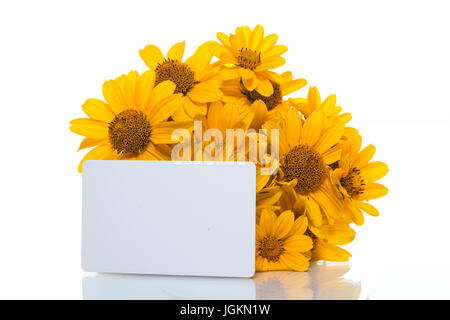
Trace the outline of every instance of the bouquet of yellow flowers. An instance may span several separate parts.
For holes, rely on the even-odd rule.
[[[352,254],[341,247],[354,240],[355,232],[350,224],[363,225],[364,213],[378,217],[379,211],[368,202],[387,194],[387,188],[376,182],[388,173],[388,166],[383,162],[371,160],[375,152],[373,144],[362,148],[362,140],[357,130],[348,126],[352,116],[336,104],[336,95],[331,95],[322,101],[317,87],[310,87],[306,97],[287,98],[307,84],[306,79],[295,79],[291,72],[277,73],[273,70],[283,65],[286,60],[280,56],[287,50],[286,46],[277,44],[278,36],[274,34],[264,35],[263,27],[259,24],[253,30],[246,26],[236,28],[235,33],[229,35],[219,32],[216,41],[204,42],[189,59],[184,57],[185,42],[177,43],[164,55],[157,46],[150,44],[138,52],[149,70],[139,74],[136,70],[104,83],[102,89],[104,100],[87,99],[82,108],[88,117],[72,120],[70,124],[71,131],[84,137],[78,150],[92,148],[81,161],[78,170],[82,172],[82,165],[85,160],[114,160],[253,161],[256,167],[256,271],[279,270],[307,271],[311,262],[319,260],[334,261],[347,261]]]

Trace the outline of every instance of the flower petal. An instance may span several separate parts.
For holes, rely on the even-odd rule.
[[[75,119],[70,122],[70,130],[75,133],[84,136],[91,138],[98,139],[103,139],[108,137],[108,124],[102,121],[92,119],[88,118],[83,118],[79,119]]]
[[[102,89],[103,95],[105,99],[109,106],[115,114],[117,114],[124,110],[125,106],[126,108],[126,103],[122,90],[119,85],[115,80],[109,80],[104,83]]]
[[[187,94],[191,99],[197,102],[202,103],[212,102],[220,100],[223,96],[222,92],[219,88],[219,84],[217,79],[211,79],[211,80],[199,83],[194,86]]]
[[[365,180],[370,181],[375,181],[380,179],[384,177],[388,172],[389,171],[388,166],[386,163],[379,161],[374,161],[365,166],[361,169],[361,174],[364,178]]]
[[[292,211],[288,210],[283,212],[282,212],[278,218],[276,220],[273,225],[271,234],[277,239],[280,239],[286,236],[290,231],[293,225],[294,221],[294,214]]]
[[[275,213],[271,210],[267,209],[263,209],[261,213],[260,226],[264,232],[265,235],[270,235],[272,231],[273,224],[274,224],[277,218]]]
[[[177,43],[170,48],[167,54],[167,58],[169,59],[176,60],[180,62],[182,62],[184,52],[185,48],[185,41],[184,41]]]
[[[148,67],[153,70],[157,67],[158,64],[162,63],[165,59],[161,51],[157,46],[153,45],[147,45],[145,48],[140,50],[139,53],[141,57]]]
[[[109,160],[113,158],[115,154],[114,150],[112,149],[111,145],[107,144],[108,145],[103,145],[95,148],[89,151],[83,158],[80,163],[78,167],[78,170],[81,174],[83,163],[87,160]]]
[[[82,108],[86,115],[93,119],[103,121],[107,123],[111,122],[114,119],[115,115],[114,113],[104,101],[97,99],[87,99],[85,103],[83,104]]]

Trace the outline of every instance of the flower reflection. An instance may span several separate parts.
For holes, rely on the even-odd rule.
[[[303,300],[315,299],[322,300],[330,300],[334,299],[351,300],[358,299],[361,291],[361,283],[342,278],[351,268],[348,263],[317,263],[312,265],[308,272],[278,271],[256,273],[253,279],[255,281],[256,295],[256,299],[280,299]]]
[[[111,274],[93,274],[87,273],[83,275],[82,282],[84,299],[180,299],[185,300],[196,299],[203,300],[214,299],[235,300],[272,299],[276,300],[287,299],[295,300],[316,299],[358,299],[360,294],[361,286],[359,282],[349,280],[343,277],[350,269],[350,265],[346,263],[316,263],[311,265],[309,272],[280,271],[258,272],[252,279],[244,278],[189,277],[183,276],[163,276],[141,275]]]

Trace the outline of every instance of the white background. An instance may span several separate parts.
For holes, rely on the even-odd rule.
[[[317,85],[323,97],[336,92],[339,104],[353,114],[352,125],[360,130],[365,144],[374,143],[377,147],[376,159],[390,164],[390,174],[381,181],[391,189],[388,196],[374,203],[382,211],[379,218],[367,217],[365,226],[357,228],[357,240],[347,248],[353,253],[351,269],[344,277],[361,285],[361,299],[394,298],[450,298],[449,211],[449,99],[450,77],[449,7],[446,1],[200,1],[134,1],[1,1],[0,8],[0,134],[1,139],[0,210],[0,298],[82,298],[82,273],[80,265],[81,178],[76,169],[82,154],[75,152],[81,139],[68,130],[70,120],[82,116],[81,105],[87,97],[101,98],[101,86],[104,81],[132,70],[145,71],[146,67],[139,57],[138,50],[150,43],[160,46],[164,52],[175,42],[187,40],[187,53],[191,54],[201,42],[215,38],[216,31],[231,33],[236,26],[263,24],[267,33],[278,33],[280,44],[286,44],[290,49],[284,56],[288,61],[279,71],[292,70],[295,76],[307,78],[309,85]],[[308,91],[305,87],[300,93],[304,97]]]

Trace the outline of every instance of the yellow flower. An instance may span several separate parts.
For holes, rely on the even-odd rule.
[[[164,81],[155,86],[155,75],[154,71],[147,71],[141,75],[134,71],[122,76],[114,80],[106,81],[103,86],[103,95],[106,102],[96,99],[88,99],[82,107],[88,118],[75,119],[70,122],[70,131],[85,137],[78,150],[87,148],[96,147],[87,153],[80,163],[78,170],[82,172],[82,165],[85,160],[140,159],[145,160],[168,159],[170,150],[167,145],[178,142],[170,140],[172,131],[177,128],[192,128],[192,121],[182,122],[166,121],[177,109],[179,105],[180,95],[174,94],[175,84],[170,81]]]
[[[279,56],[287,51],[287,47],[282,45],[276,45],[278,37],[275,33],[264,37],[264,28],[260,25],[258,25],[252,30],[247,26],[237,27],[235,34],[226,35],[220,32],[216,35],[222,44],[216,42],[211,44],[210,49],[224,67],[221,73],[224,80],[241,79],[244,86],[249,92],[255,90],[260,94],[266,97],[272,95],[274,91],[273,82],[279,82],[280,78],[277,74],[270,71],[284,64],[286,60]]]
[[[347,124],[352,118],[350,113],[341,113],[343,109],[342,107],[337,105],[336,95],[330,95],[322,102],[320,94],[316,87],[310,87],[308,93],[307,99],[301,98],[288,99],[291,105],[301,112],[305,118],[309,117],[312,113],[318,110],[322,110],[324,112],[326,121],[328,123],[335,121],[342,121]],[[358,134],[358,131],[355,129],[350,127],[346,127],[342,138],[344,139]]]
[[[294,220],[294,215],[292,211],[284,211],[278,217],[272,210],[264,209],[261,215],[260,223],[256,227],[256,262],[255,260],[256,271],[285,270],[306,271],[309,266],[309,260],[303,253],[308,252],[312,247],[312,242],[310,238],[304,234],[308,223],[306,217],[300,217]]]
[[[328,126],[325,125],[325,116],[321,109],[311,114],[304,122],[296,109],[289,109],[287,114],[284,125],[280,131],[279,143],[280,157],[280,162],[278,180],[284,187],[285,191],[290,190],[294,198],[293,202],[301,201],[304,205],[309,219],[313,226],[318,227],[323,224],[323,215],[327,222],[332,223],[342,215],[342,199],[335,186],[331,185],[329,165],[335,162],[340,158],[341,152],[339,142],[344,131],[344,123],[337,121]]]
[[[321,211],[316,209],[314,204],[302,197],[297,196],[295,190],[291,187],[292,183],[281,186],[282,195],[277,204],[281,210],[292,210],[295,216],[305,216],[309,219],[307,234],[313,241],[313,249],[311,253],[311,261],[323,260],[330,261],[347,261],[352,256],[348,251],[338,246],[345,245],[353,241],[356,233],[348,224],[348,219],[344,216],[339,217],[334,220],[333,224],[329,224],[326,218]]]
[[[149,68],[156,72],[156,77],[155,86],[164,80],[172,80],[176,85],[175,93],[182,93],[181,105],[183,106],[172,116],[176,120],[184,120],[193,119],[197,114],[205,115],[207,111],[207,103],[219,100],[223,96],[220,88],[221,80],[217,73],[217,68],[210,64],[212,57],[209,48],[211,42],[207,42],[201,45],[189,59],[182,63],[185,47],[185,41],[173,45],[165,58],[159,48],[154,45],[148,45],[139,52],[141,57]]]
[[[276,204],[282,195],[280,187],[273,183],[273,176],[269,175],[263,175],[260,173],[260,169],[257,168],[256,181],[256,213],[257,221],[259,221],[261,215],[262,209],[268,208],[272,210],[276,210],[279,208]]]
[[[226,141],[227,133],[227,129],[241,130],[245,133],[248,129],[249,125],[253,118],[253,116],[249,110],[245,107],[230,103],[223,104],[220,101],[209,104],[207,116],[199,115],[195,117],[195,121],[201,121],[202,126],[201,135],[193,137],[198,144],[201,138],[202,144],[202,148],[194,151],[194,159],[208,161],[221,159],[221,161],[235,161],[235,157],[239,148],[245,147],[245,140],[237,143],[231,143],[227,145]],[[204,134],[208,130],[211,132],[217,131],[217,132],[221,139],[215,139],[214,142],[206,141]],[[211,155],[213,159],[202,157],[202,154],[205,155],[205,149],[207,155]],[[244,151],[244,155],[247,155],[248,149],[240,149]]]
[[[304,87],[307,83],[305,79],[293,79],[292,73],[288,71],[280,75],[281,82],[273,82],[273,93],[267,97],[262,95],[255,90],[250,91],[246,89],[241,80],[236,79],[223,82],[223,89],[224,95],[223,100],[227,102],[232,102],[247,106],[255,113],[254,119],[250,126],[251,128],[256,129],[262,128],[266,122],[270,122],[275,123],[270,127],[276,127],[284,117],[288,109],[290,103],[282,98]]]
[[[388,190],[385,186],[375,182],[385,176],[389,172],[387,163],[379,161],[374,161],[370,162],[375,152],[375,146],[370,145],[360,151],[362,141],[358,134],[347,141],[344,145],[342,155],[337,169],[333,171],[333,181],[338,187],[344,198],[344,205],[347,215],[358,225],[362,225],[364,221],[363,211],[373,216],[378,216],[380,211],[365,201],[381,197],[387,194]]]
[[[253,278],[252,278],[255,283],[256,299],[261,300],[312,300],[314,297],[314,292],[311,287],[312,284],[311,279],[310,272],[280,271],[273,271],[271,272],[257,272]]]
[[[314,242],[314,248],[312,254],[311,261],[313,262],[322,260],[326,261],[339,262],[343,262],[348,261],[351,256],[350,252],[330,242],[323,239],[316,239]]]

